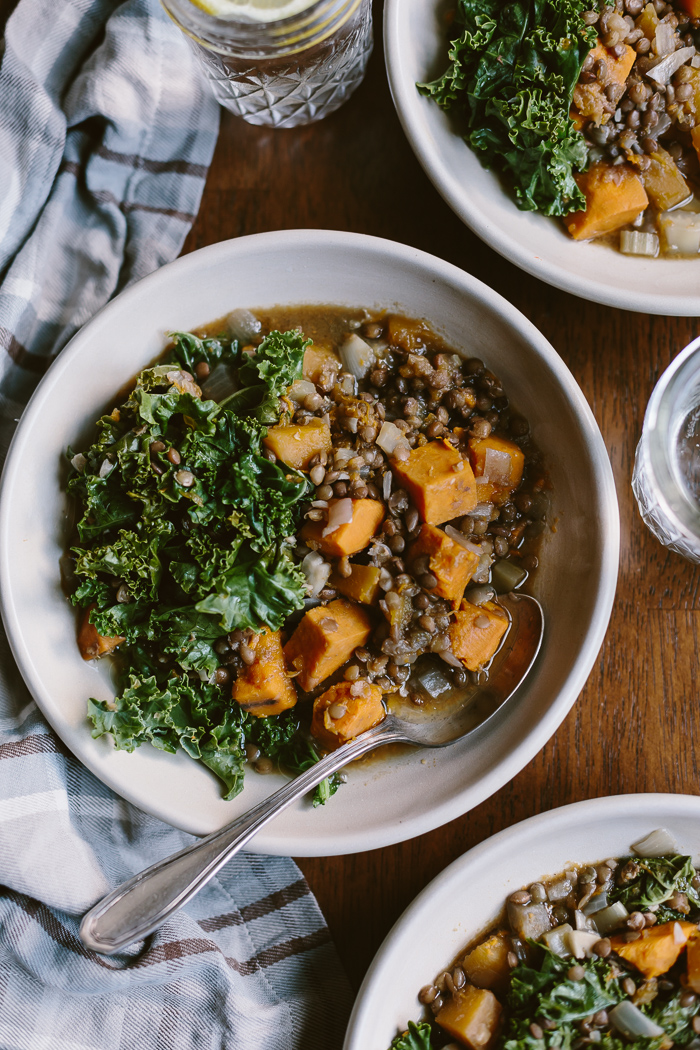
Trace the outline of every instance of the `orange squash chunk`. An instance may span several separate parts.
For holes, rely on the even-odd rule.
[[[381,575],[381,570],[374,566],[354,564],[351,567],[351,573],[349,577],[343,577],[337,569],[332,572],[329,581],[329,585],[354,601],[370,605],[376,602],[379,592],[379,582]]]
[[[493,483],[493,490],[508,493],[513,491],[519,486],[522,479],[524,464],[524,454],[517,444],[509,440],[492,435],[487,438],[479,439],[473,438],[469,439],[469,452],[471,464],[475,477],[483,477],[487,470],[487,455],[489,451],[509,457],[510,463],[506,480]]]
[[[387,716],[382,701],[382,692],[378,686],[367,682],[362,683],[364,687],[362,693],[355,695],[351,692],[353,683],[342,682],[332,686],[314,701],[311,733],[326,749],[333,750],[381,722]]]
[[[500,990],[507,990],[511,969],[508,963],[508,955],[510,951],[509,934],[504,930],[498,930],[466,954],[461,963],[469,982],[479,988],[486,988]]]
[[[628,943],[619,935],[610,938],[613,950],[624,959],[634,965],[647,979],[665,974],[675,963],[686,946],[686,940],[677,941],[675,935],[676,924],[680,927],[686,939],[693,933],[697,933],[697,926],[693,923],[682,921],[677,923],[673,921],[644,929],[638,939]]]
[[[96,606],[94,602],[84,611],[78,631],[78,645],[82,658],[87,661],[97,658],[114,651],[125,640],[125,636],[103,636],[99,634],[96,628],[90,621],[90,614]]]
[[[323,521],[318,522],[308,521],[299,532],[304,541],[311,541],[314,547],[330,557],[342,557],[357,553],[367,547],[382,521],[385,513],[383,504],[377,500],[367,499],[352,500],[352,522],[341,525],[330,533],[324,536],[327,523]],[[329,508],[339,501],[329,500]]]
[[[269,429],[263,441],[263,445],[274,453],[276,457],[289,467],[306,471],[312,458],[319,453],[331,451],[332,443],[329,426],[321,419],[313,418],[306,425],[278,425]]]
[[[493,657],[508,629],[510,624],[507,614],[498,604],[489,601],[477,607],[464,599],[460,609],[456,612],[449,630],[453,654],[470,670],[476,671]]]
[[[411,451],[405,461],[393,460],[391,466],[398,482],[408,493],[423,519],[430,524],[437,525],[470,512],[477,504],[476,485],[471,467],[448,441],[431,441]]]
[[[494,1041],[499,1029],[502,1007],[492,991],[469,986],[455,994],[445,1002],[436,1017],[438,1024],[450,1034],[471,1050],[486,1050]]]
[[[278,714],[294,706],[297,701],[296,691],[287,671],[282,648],[280,632],[264,628],[248,643],[255,655],[255,661],[249,665],[244,665],[233,684],[232,697],[244,710],[258,717],[267,717]]]
[[[696,931],[689,938],[687,945],[687,969],[688,987],[697,994],[700,994],[700,931]]]
[[[660,211],[668,210],[688,200],[692,195],[691,189],[670,154],[659,146],[656,151],[649,156],[649,166],[641,175],[644,187],[653,206]]]
[[[573,105],[576,116],[590,120],[599,125],[607,120],[611,109],[602,84],[598,82],[587,84],[577,84],[573,93]],[[621,56],[617,57],[599,41],[590,53],[594,62],[605,61],[608,74],[605,87],[612,85],[616,88],[615,102],[623,96],[625,83],[637,56],[633,48],[628,45],[623,45],[625,49]]]
[[[348,660],[356,648],[365,644],[371,632],[371,623],[367,613],[356,605],[342,599],[338,599],[325,606],[319,606],[309,610],[304,616],[284,648],[284,656],[291,671],[298,672],[296,680],[302,689],[309,691],[314,689]]]
[[[615,166],[598,163],[591,166],[587,172],[576,176],[576,180],[586,199],[586,210],[569,213],[564,219],[567,230],[574,239],[590,239],[612,232],[629,223],[648,206],[649,200],[640,177],[624,165]]]
[[[341,364],[340,359],[329,349],[317,344],[313,344],[305,350],[303,362],[303,375],[305,379],[323,387],[330,384],[335,374],[340,370]]]
[[[462,599],[466,585],[476,570],[480,559],[478,554],[467,549],[452,539],[442,530],[424,522],[418,539],[409,548],[407,559],[409,565],[419,557],[428,555],[429,561],[429,571],[437,578],[437,584],[430,592],[451,601],[456,608]]]
[[[409,353],[424,346],[431,334],[429,327],[424,321],[417,321],[396,317],[390,317],[387,326],[387,339],[389,344],[400,346]]]

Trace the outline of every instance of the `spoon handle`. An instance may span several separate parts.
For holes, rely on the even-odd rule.
[[[87,948],[110,955],[153,932],[171,915],[191,899],[219,870],[229,859],[245,846],[260,829],[299,798],[353,760],[386,743],[405,741],[404,737],[389,715],[382,723],[327,755],[266,799],[226,826],[177,853],[158,862],[119,886],[91,909],[83,918],[79,934]]]

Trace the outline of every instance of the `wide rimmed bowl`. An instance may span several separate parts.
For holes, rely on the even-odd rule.
[[[486,170],[460,136],[451,117],[416,90],[416,82],[428,81],[443,73],[447,65],[445,4],[440,0],[387,0],[384,15],[385,58],[392,96],[407,138],[431,181],[458,217],[491,247],[525,271],[560,289],[605,305],[647,313],[687,316],[700,316],[700,259],[648,259],[623,255],[597,242],[573,242],[557,219],[519,210],[495,174]]]
[[[358,995],[348,1027],[344,1050],[386,1050],[398,1031],[405,1029],[408,1019],[418,1020],[423,1010],[416,997],[419,990],[452,963],[461,950],[497,920],[509,892],[566,869],[569,864],[584,864],[629,854],[631,845],[656,828],[664,827],[671,833],[682,853],[700,858],[700,797],[659,793],[611,796],[576,803],[535,816],[498,833],[458,858],[422,891],[390,931],[371,964]]]
[[[551,473],[555,529],[545,534],[536,586],[547,615],[547,630],[537,666],[513,699],[466,742],[427,757],[416,751],[354,766],[348,782],[323,810],[299,803],[253,841],[261,852],[298,855],[328,855],[367,850],[419,835],[471,809],[511,779],[546,743],[575,701],[595,661],[608,621],[616,584],[620,525],[611,469],[595,420],[578,386],[552,347],[518,311],[487,287],[455,267],[411,248],[379,239],[330,231],[287,231],[242,238],[205,248],[168,265],[121,294],[80,331],[52,366],[29,404],[12,444],[0,491],[0,581],[4,622],[20,669],[40,708],[70,749],[110,787],[142,808],[179,827],[200,834],[219,827],[278,787],[281,778],[249,773],[242,796],[224,803],[215,776],[182,753],[172,757],[145,745],[132,754],[115,751],[107,738],[92,740],[85,713],[88,696],[109,699],[114,695],[107,661],[83,663],[76,648],[74,616],[60,589],[58,563],[68,541],[69,508],[62,489],[66,446],[81,447],[99,413],[113,406],[116,392],[163,349],[169,331],[201,325],[239,307],[269,307],[276,304],[327,303],[389,308],[427,319],[454,347],[486,359],[528,420]]]

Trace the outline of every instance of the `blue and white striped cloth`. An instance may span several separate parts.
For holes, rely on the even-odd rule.
[[[336,1050],[341,1044],[351,996],[321,913],[297,867],[288,859],[241,854],[187,907],[148,940],[119,956],[105,958],[85,949],[78,937],[79,916],[115,884],[193,840],[122,801],[79,764],[49,729],[26,690],[0,632],[0,1050],[259,1050]],[[152,0],[20,0],[7,25],[0,69],[0,463],[16,420],[38,380],[72,334],[116,292],[178,254],[198,207],[217,134],[218,111],[184,38]]]

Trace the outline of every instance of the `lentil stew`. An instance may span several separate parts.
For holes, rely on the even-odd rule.
[[[122,690],[113,703],[89,700],[94,735],[111,733],[118,747],[130,750],[146,741],[169,752],[184,749],[223,779],[229,799],[241,790],[246,762],[259,773],[299,771],[382,719],[392,698],[428,708],[444,693],[481,684],[510,624],[497,595],[521,586],[537,566],[537,551],[548,508],[548,480],[525,419],[515,410],[497,378],[480,360],[458,356],[420,319],[326,306],[234,313],[194,333],[176,333],[161,362],[141,373],[124,403],[98,421],[99,438],[86,453],[68,452],[74,471],[68,487],[82,510],[72,556],[71,600],[81,609],[78,645],[85,660],[112,654]],[[325,802],[341,780],[317,788],[315,802]]]
[[[700,878],[690,857],[681,855],[668,833],[660,828],[635,845],[631,855],[587,865],[573,865],[510,894],[497,924],[459,955],[453,964],[420,990],[418,997],[427,1017],[396,1037],[390,1050],[506,1050],[601,1047],[610,1050],[631,1046],[653,1050],[670,1050],[674,1045],[696,1047],[700,1041]]]

